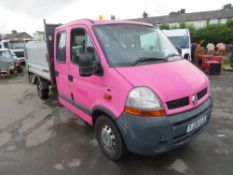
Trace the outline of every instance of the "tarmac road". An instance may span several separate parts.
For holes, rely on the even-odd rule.
[[[106,159],[102,154],[94,137],[94,131],[82,121],[54,100],[43,101],[38,98],[35,86],[28,83],[25,76],[20,76],[9,79],[0,80],[0,175],[71,175],[75,174],[122,175],[126,174],[143,175],[183,174],[194,175],[233,175],[233,73],[229,72],[222,72],[221,76],[210,76],[214,100],[214,107],[211,120],[205,131],[198,137],[188,144],[176,150],[162,155],[147,157],[130,154],[122,161],[114,163]]]

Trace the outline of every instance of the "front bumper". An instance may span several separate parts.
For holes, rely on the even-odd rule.
[[[127,113],[123,113],[121,117],[117,120],[117,124],[125,142],[127,149],[132,152],[143,155],[153,155],[158,154],[172,150],[188,142],[194,138],[203,131],[209,120],[211,115],[212,107],[212,99],[210,96],[206,101],[196,108],[182,113],[162,117],[146,118],[147,117],[134,116]],[[188,133],[186,133],[187,126],[205,116],[207,116],[206,123]]]

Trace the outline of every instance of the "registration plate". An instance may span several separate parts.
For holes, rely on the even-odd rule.
[[[207,118],[207,115],[205,115],[205,116],[194,122],[188,125],[187,128],[186,133],[188,133],[199,127],[205,123]]]

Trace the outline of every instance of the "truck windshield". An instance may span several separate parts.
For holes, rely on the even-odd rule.
[[[98,25],[94,26],[94,30],[97,37],[101,45],[110,65],[113,66],[132,66],[138,63],[149,64],[153,64],[157,62],[161,62],[163,60],[172,60],[181,58],[174,47],[170,42],[164,35],[160,30],[154,27],[139,25],[112,24],[114,25]]]
[[[182,48],[182,49],[189,48],[189,38],[186,36],[178,36],[176,37],[168,37],[169,39],[175,47]]]
[[[13,49],[24,49],[24,42],[22,41],[10,41],[9,45],[10,43],[10,48]]]

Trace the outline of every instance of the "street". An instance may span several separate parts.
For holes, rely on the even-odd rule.
[[[191,142],[180,148],[162,155],[152,156],[142,156],[130,154],[123,160],[115,163],[106,159],[102,153],[94,136],[94,129],[86,124],[69,111],[63,107],[55,100],[41,101],[37,95],[36,86],[28,83],[27,76],[21,75],[12,78],[0,80],[0,175],[49,175],[96,174],[101,175],[106,174],[117,175],[132,174],[137,175],[174,174],[205,175],[209,174],[214,175],[231,175],[233,171],[233,76],[232,72],[223,72],[218,76],[209,76],[211,82],[214,104],[211,121],[203,133]]]

